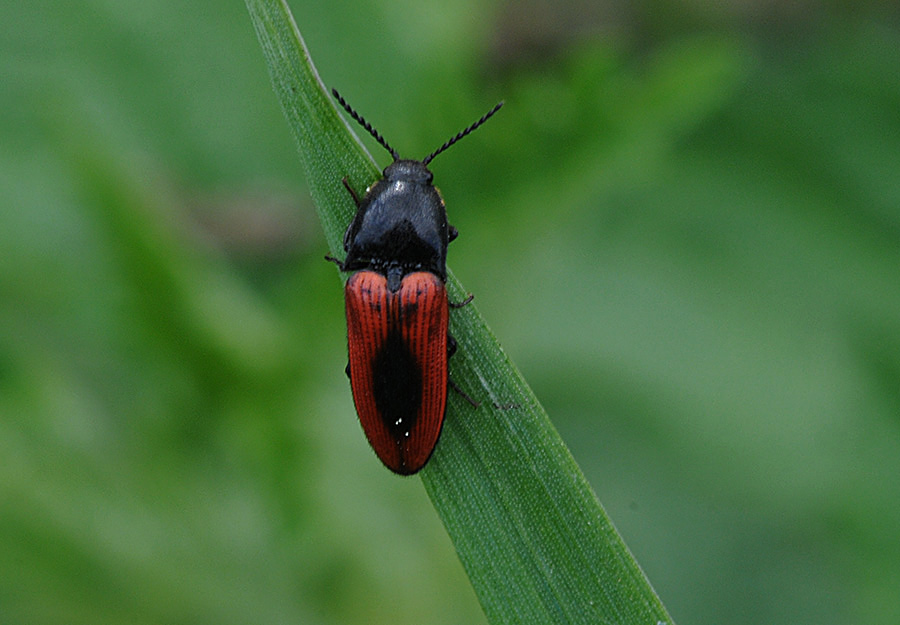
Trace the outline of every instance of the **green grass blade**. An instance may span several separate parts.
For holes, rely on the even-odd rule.
[[[673,622],[621,539],[540,404],[498,344],[473,305],[452,312],[452,331],[460,346],[450,365],[455,382],[482,404],[476,410],[452,392],[444,432],[432,459],[420,474],[491,623],[606,623],[651,625]],[[378,176],[377,168],[349,130],[316,73],[287,5],[281,0],[246,0],[277,94],[299,146],[309,185],[332,252],[342,257],[341,236],[355,209],[340,180],[347,175],[355,189],[363,189]],[[447,282],[452,298],[458,301],[465,292],[451,274]]]
[[[317,74],[301,36],[286,4],[278,0],[246,1],[247,5],[267,62],[273,85],[298,146],[307,181],[331,250],[342,257],[341,237],[356,208],[340,180],[346,176],[354,189],[364,189],[380,172],[366,152],[351,133]]]

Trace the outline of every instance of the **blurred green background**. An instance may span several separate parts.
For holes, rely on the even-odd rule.
[[[533,387],[673,617],[682,624],[893,623],[900,621],[900,16],[896,2],[750,2],[418,1],[292,1],[292,8],[325,84],[336,87],[406,156],[422,157],[504,97],[508,105],[490,124],[433,163],[459,237],[449,263]],[[0,623],[133,624],[322,623],[479,623],[485,619],[418,479],[398,479],[380,466],[358,427],[343,369],[346,351],[340,285],[325,246],[243,2],[39,2],[5,3],[0,12]]]

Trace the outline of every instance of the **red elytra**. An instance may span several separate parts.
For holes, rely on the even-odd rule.
[[[388,468],[399,474],[413,474],[424,466],[434,450],[442,428],[447,400],[448,322],[449,318],[447,293],[443,281],[431,272],[412,272],[403,277],[399,289],[391,293],[385,275],[369,270],[363,270],[351,275],[345,287],[346,314],[348,327],[349,369],[353,398],[364,432],[377,455]]]

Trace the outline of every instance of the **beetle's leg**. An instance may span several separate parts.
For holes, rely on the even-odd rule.
[[[448,374],[448,384],[453,390],[464,398],[473,408],[477,408],[481,405],[473,399],[456,384]],[[448,359],[453,356],[457,350],[457,341],[449,334],[447,335],[448,343]]]
[[[481,405],[473,399],[458,386],[452,379],[448,377],[448,383],[451,388],[457,393],[463,397],[472,407],[477,409]]]
[[[358,196],[353,188],[349,184],[347,176],[342,179],[342,184],[347,190],[350,194],[354,201],[358,209],[361,202],[360,198]]]
[[[461,308],[467,305],[472,302],[474,298],[474,294],[469,294],[463,301],[458,303],[454,302],[448,301],[448,305],[452,308],[457,309]]]

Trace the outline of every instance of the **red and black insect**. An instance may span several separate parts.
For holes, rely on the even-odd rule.
[[[449,304],[445,286],[447,246],[459,233],[448,224],[444,202],[432,183],[433,175],[427,166],[436,156],[481,125],[502,106],[502,102],[421,161],[404,159],[333,89],[334,96],[345,110],[390,153],[394,161],[384,169],[382,178],[369,187],[361,199],[344,178],[343,182],[359,209],[344,236],[345,260],[327,257],[343,271],[353,271],[345,286],[349,360],[347,369],[356,409],[367,438],[377,455],[388,468],[401,475],[419,471],[429,459],[440,435],[446,409],[448,386],[448,358],[455,350],[455,342],[448,332]]]

